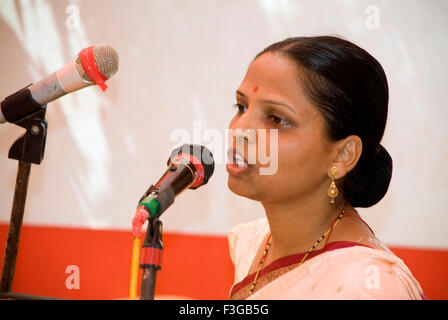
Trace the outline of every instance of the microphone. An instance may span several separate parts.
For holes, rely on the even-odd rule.
[[[30,85],[9,96],[2,101],[0,107],[0,123],[10,122],[13,123],[26,117],[44,108],[46,104],[56,99],[69,93],[94,84],[98,84],[104,92],[108,86],[103,82],[115,74],[118,70],[119,60],[118,53],[110,46],[105,44],[101,44],[85,48],[79,52],[77,56],[61,68],[38,82]]]
[[[175,197],[188,188],[194,190],[207,183],[214,171],[214,161],[212,153],[204,146],[190,144],[185,144],[173,150],[167,162],[168,168],[156,184],[149,187],[149,188],[141,198],[138,205],[138,210],[144,209],[149,214],[149,218],[158,217],[174,202]]]

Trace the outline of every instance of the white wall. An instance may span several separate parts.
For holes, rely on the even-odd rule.
[[[193,135],[194,120],[203,130],[213,128],[223,133],[233,115],[234,94],[251,59],[264,47],[289,36],[339,34],[363,47],[381,62],[388,76],[390,88],[389,118],[383,142],[394,159],[394,170],[389,192],[377,206],[359,210],[379,237],[388,244],[412,246],[448,247],[447,228],[448,171],[444,162],[448,160],[446,78],[448,71],[447,57],[448,1],[290,1],[208,0],[56,1],[0,1],[0,99],[57,69],[87,46],[105,42],[116,48],[120,56],[120,70],[108,83],[110,88],[104,93],[97,87],[86,88],[49,104],[47,114],[49,125],[45,158],[41,165],[32,167],[24,224],[32,224],[117,229],[129,229],[137,201],[149,185],[157,180],[163,171],[170,151],[177,142],[169,139],[174,129],[186,129]],[[165,230],[184,232],[225,234],[232,225],[263,216],[263,210],[259,204],[232,194],[227,188],[227,175],[223,159],[215,149],[219,159],[213,176],[208,185],[195,191],[186,191],[163,216]],[[2,124],[0,130],[0,222],[9,222],[18,162],[7,158],[9,148],[23,131],[10,124]],[[79,27],[75,16],[79,9]],[[190,142],[208,144],[204,140]]]

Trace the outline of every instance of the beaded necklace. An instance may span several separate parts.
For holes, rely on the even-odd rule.
[[[345,204],[340,213],[329,228],[312,246],[306,253],[300,262],[298,266],[302,265],[303,263],[309,255],[322,240],[329,234],[339,221],[341,219],[345,212]],[[256,274],[250,290],[250,296],[254,293],[257,283],[260,271],[261,271],[263,264],[268,252],[271,245],[271,233],[268,238],[267,244],[266,244],[263,255],[260,260],[258,266]]]

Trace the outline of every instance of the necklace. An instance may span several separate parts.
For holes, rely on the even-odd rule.
[[[303,263],[309,255],[315,248],[324,238],[328,236],[328,235],[336,225],[345,213],[345,205],[344,205],[341,212],[340,213],[329,228],[311,247],[306,253],[300,262],[298,266],[298,267],[303,264]],[[264,250],[263,256],[261,258],[259,262],[256,274],[250,290],[250,296],[254,293],[257,283],[260,271],[261,271],[263,264],[268,252],[271,245],[271,234],[270,234]]]

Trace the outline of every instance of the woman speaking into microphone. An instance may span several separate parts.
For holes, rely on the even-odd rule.
[[[229,126],[232,131],[252,132],[248,135],[232,138],[234,156],[227,165],[229,189],[236,194],[260,202],[265,210],[266,218],[235,226],[228,235],[231,258],[235,266],[235,281],[230,293],[230,299],[425,299],[420,285],[400,258],[396,256],[376,237],[374,231],[362,220],[355,207],[372,207],[383,198],[388,189],[392,172],[392,160],[386,149],[380,144],[385,128],[388,109],[388,85],[385,73],[379,62],[363,49],[348,41],[331,36],[289,38],[271,45],[258,54],[251,63],[236,93],[236,113]],[[253,152],[260,154],[260,148],[277,152],[278,166],[273,174],[260,174],[260,170],[267,165],[258,158],[252,164],[247,158]],[[272,145],[270,137],[273,131],[277,135],[276,146]],[[261,132],[266,133],[265,146],[260,141]]]

